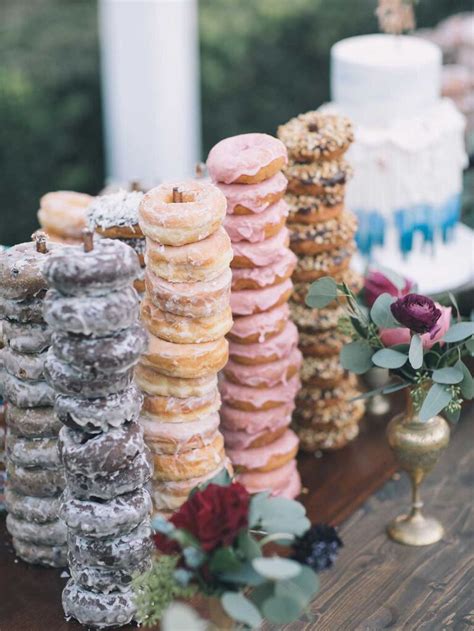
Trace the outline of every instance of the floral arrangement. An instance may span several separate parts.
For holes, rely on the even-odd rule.
[[[353,340],[342,348],[340,358],[342,367],[356,374],[363,374],[375,366],[388,369],[394,379],[387,385],[362,395],[385,394],[403,389],[409,390],[414,409],[420,421],[426,421],[442,411],[452,423],[458,420],[463,399],[472,399],[474,395],[474,380],[463,359],[467,355],[474,356],[474,321],[461,321],[456,301],[450,293],[452,307],[443,306],[426,296],[415,293],[413,283],[388,270],[368,272],[361,298],[357,299],[346,283],[338,283],[330,277],[321,278],[310,286],[306,301],[311,308],[324,308],[334,301],[344,305],[346,313],[339,325]],[[453,322],[452,313],[454,307],[457,317]]]
[[[189,498],[169,520],[158,518],[153,519],[154,537],[157,554],[152,570],[134,582],[140,620],[146,626],[151,626],[163,617],[175,599],[201,594],[218,600],[224,612],[237,624],[254,629],[265,619],[276,624],[284,624],[297,619],[307,607],[318,590],[319,582],[317,572],[331,566],[342,543],[334,528],[324,525],[311,526],[303,506],[298,502],[261,493],[251,496],[240,483],[232,481],[226,472],[194,490]],[[263,556],[269,543],[284,548],[285,556]],[[180,615],[189,616],[189,612],[180,611]]]

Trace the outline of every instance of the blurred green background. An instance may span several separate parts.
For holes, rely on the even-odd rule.
[[[104,175],[96,0],[0,0],[0,243],[10,244],[27,239],[37,226],[36,215],[39,197],[49,190],[68,189],[95,193],[102,187]],[[328,98],[329,56],[330,45],[343,37],[377,31],[374,0],[200,0],[201,77],[204,158],[211,145],[224,136],[255,130],[273,133],[278,125],[297,113],[317,107]],[[416,8],[419,27],[430,27],[451,14],[472,9],[472,0],[422,0]]]

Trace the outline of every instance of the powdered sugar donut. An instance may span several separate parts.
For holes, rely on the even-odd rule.
[[[152,558],[144,558],[135,564],[126,568],[109,568],[85,566],[73,561],[69,564],[69,570],[72,578],[78,586],[82,587],[89,591],[101,596],[109,594],[112,596],[118,592],[129,592],[133,578],[137,575],[147,572],[152,566]]]
[[[133,280],[139,275],[140,267],[137,255],[131,248],[118,240],[106,239],[96,239],[91,250],[86,251],[83,246],[73,246],[66,248],[61,248],[48,257],[43,265],[42,270],[46,280],[50,286],[66,296],[79,296],[88,295],[99,296],[128,287]]]
[[[215,470],[218,466],[222,467],[225,459],[224,444],[223,436],[219,432],[215,432],[211,441],[202,447],[174,453],[157,453],[159,447],[155,442],[155,452],[153,455],[154,467],[153,480],[158,480],[162,481],[169,480],[175,481],[188,479],[202,476],[211,471]]]
[[[28,323],[30,322],[39,323],[43,322],[42,306],[45,290],[42,290],[34,297],[23,300],[10,300],[0,296],[0,317],[15,321],[15,322]]]
[[[8,431],[6,438],[6,452],[11,461],[16,465],[26,468],[33,468],[38,467],[46,469],[54,469],[60,467],[60,462],[56,437],[50,438],[26,438],[20,437]]]
[[[293,459],[297,455],[299,441],[295,433],[291,430],[287,429],[285,433],[277,440],[269,444],[262,447],[250,449],[228,449],[228,454],[238,474],[250,472],[268,472],[283,466]]]
[[[139,308],[139,301],[137,293],[132,287],[128,286],[103,296],[96,297],[92,300],[87,296],[65,296],[54,290],[49,290],[44,300],[44,316],[46,321],[53,330],[85,335],[93,335],[97,337],[111,335],[120,330],[133,326],[137,320]]]
[[[94,199],[88,208],[87,220],[89,228],[105,237],[112,238],[125,238],[130,239],[144,236],[138,223],[138,209],[144,195],[139,191],[127,191],[122,189],[117,192],[99,196]]]
[[[231,214],[227,215],[224,221],[224,226],[230,238],[233,243],[240,241],[259,242],[271,237],[279,232],[284,227],[289,210],[288,206],[283,199],[257,214],[241,215]]]
[[[61,520],[57,519],[50,522],[40,523],[36,523],[21,519],[10,513],[6,518],[6,523],[7,529],[12,536],[23,541],[41,545],[61,545],[66,543],[66,526]]]
[[[250,315],[267,311],[280,305],[286,303],[291,295],[293,286],[291,280],[288,278],[280,283],[256,290],[254,289],[235,291],[231,293],[230,301],[232,312],[237,315]]]
[[[300,387],[299,377],[297,375],[289,380],[287,384],[275,386],[271,388],[253,388],[230,382],[225,377],[220,380],[220,389],[222,400],[231,407],[247,411],[257,411],[270,409],[290,402],[296,395]]]
[[[232,283],[231,287],[232,291],[263,289],[281,283],[290,278],[296,266],[297,262],[296,255],[289,249],[281,251],[281,256],[273,263],[265,267],[245,268],[234,268],[232,271]]]
[[[87,211],[94,198],[86,194],[69,191],[56,191],[48,193],[41,197],[40,202],[40,208],[38,212],[38,219],[40,224],[45,230],[69,239],[81,239],[82,231],[86,226]]]
[[[214,182],[248,184],[255,184],[271,178],[287,164],[287,154],[286,149],[282,142],[271,136],[261,133],[248,133],[227,138],[219,142],[211,149],[207,161],[207,167],[210,175]]]
[[[229,340],[234,343],[243,344],[261,343],[280,333],[285,327],[289,317],[289,307],[287,303],[265,312],[248,316],[236,317],[232,328],[228,335]]]
[[[210,281],[222,275],[228,267],[233,257],[231,241],[225,229],[221,226],[209,236],[199,241],[179,246],[171,246],[163,245],[147,238],[146,255],[147,267],[156,276],[175,283]]]
[[[60,496],[52,497],[40,497],[26,496],[18,493],[7,483],[5,490],[5,504],[8,512],[18,518],[30,522],[41,524],[57,520],[60,503]]]
[[[243,364],[230,359],[226,365],[223,372],[228,380],[238,384],[245,385],[256,388],[264,387],[270,388],[280,384],[284,384],[295,375],[299,372],[302,360],[302,355],[298,348],[294,347],[290,352],[288,356],[276,361],[260,364],[253,365]]]
[[[57,568],[67,567],[67,545],[55,545],[49,546],[36,544],[31,542],[27,542],[13,537],[12,541],[15,552],[19,558],[28,563],[35,564]]]
[[[144,425],[173,422],[175,423],[192,422],[205,416],[208,416],[218,411],[220,404],[220,397],[217,385],[214,389],[199,396],[192,396],[184,398],[160,396],[156,396],[145,395],[140,422]]]
[[[151,239],[165,245],[180,246],[202,240],[217,230],[223,221],[226,211],[226,199],[219,189],[208,182],[200,180],[188,180],[190,181],[163,184],[151,190],[144,196],[139,209],[139,219],[141,228],[144,234]]]
[[[66,617],[74,618],[84,626],[98,628],[106,628],[126,625],[132,621],[136,613],[135,593],[132,589],[125,591],[119,591],[108,594],[94,592],[82,587],[71,578],[67,583],[62,593],[62,604]]]
[[[260,242],[252,243],[245,241],[240,241],[233,244],[234,257],[231,264],[231,268],[242,268],[263,267],[274,264],[281,256],[283,250],[289,246],[290,239],[288,230],[285,226],[277,234],[272,237]]]
[[[239,363],[253,366],[282,359],[289,356],[293,348],[296,347],[298,340],[298,332],[296,327],[293,322],[287,321],[283,330],[279,333],[267,339],[263,342],[259,342],[248,344],[240,344],[231,341],[229,345],[229,354],[232,360]]]
[[[29,242],[16,245],[0,253],[0,296],[7,300],[23,300],[35,297],[47,288],[47,284],[41,272],[43,263],[51,258],[52,253],[58,253],[62,248],[51,243],[47,244],[44,252],[38,251],[36,243]]]
[[[227,215],[248,215],[254,213],[260,213],[266,210],[270,206],[277,203],[283,198],[287,185],[287,179],[281,172],[277,172],[274,176],[262,182],[243,186],[239,184],[229,184],[217,183],[218,188],[223,192],[227,200]]]
[[[55,395],[54,391],[46,381],[27,381],[19,379],[8,373],[5,373],[4,380],[4,395],[7,400],[17,407],[22,408],[53,406]]]
[[[138,364],[135,369],[135,381],[141,390],[151,396],[174,397],[184,399],[191,397],[200,397],[214,391],[217,385],[217,376],[211,372],[204,376],[196,378],[183,378],[171,376],[161,373],[157,367],[147,366],[142,364]]]
[[[7,462],[7,471],[9,483],[12,489],[18,493],[26,496],[43,497],[54,497],[59,495],[63,490],[65,486],[65,480],[63,468],[53,469],[38,469],[40,468],[28,469],[17,466],[11,462]]]
[[[51,332],[48,326],[43,323],[23,323],[3,320],[3,335],[6,342],[12,350],[21,353],[40,353],[49,347],[51,339]]]
[[[20,379],[36,381],[44,378],[44,364],[46,356],[46,352],[36,354],[32,353],[19,353],[15,351],[7,346],[3,351],[3,356],[4,366],[7,372]]]
[[[147,443],[152,453],[161,454],[172,454],[177,455],[195,449],[200,449],[208,446],[215,440],[219,425],[219,415],[215,412],[208,416],[204,416],[188,423],[164,422],[157,422],[151,421],[146,417],[142,417],[140,421],[144,429]]]

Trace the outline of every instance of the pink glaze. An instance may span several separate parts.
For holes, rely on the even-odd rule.
[[[279,140],[269,135],[261,133],[249,133],[223,139],[212,148],[207,159],[207,166],[209,174],[214,181],[229,184],[233,183],[242,175],[254,175],[275,160],[283,157],[287,164],[287,152],[284,144]]]
[[[232,408],[225,404],[220,408],[221,423],[223,428],[232,432],[243,430],[250,434],[254,434],[277,427],[282,422],[291,421],[291,416],[295,406],[293,400],[292,402],[267,410],[249,412]]]
[[[254,441],[268,433],[268,429],[262,430],[258,432],[251,434],[246,431],[234,431],[222,429],[222,432],[224,436],[226,449],[248,449]],[[275,431],[283,427],[287,427],[291,421],[291,417],[281,417],[270,430]]]
[[[265,387],[273,387],[277,385],[287,383],[287,375],[289,367],[296,367],[298,371],[302,362],[302,355],[298,348],[294,347],[287,356],[277,361],[253,365],[241,364],[230,359],[224,369],[225,376],[231,376],[238,382],[254,388]]]
[[[288,429],[279,439],[263,447],[242,450],[234,449],[227,449],[227,454],[233,464],[237,466],[242,466],[248,469],[255,469],[266,465],[273,456],[278,456],[286,454],[298,447],[299,441],[297,436],[293,431]]]
[[[259,242],[265,240],[265,229],[269,226],[279,225],[283,219],[287,217],[289,212],[289,206],[283,199],[270,206],[265,210],[257,214],[239,215],[227,215],[224,221],[224,226],[232,242],[238,242],[244,240],[252,242]]]
[[[273,309],[259,314],[254,314],[249,316],[237,317],[234,321],[232,329],[232,334],[239,339],[245,339],[258,332],[259,334],[259,342],[261,343],[265,340],[266,336],[274,332],[278,325],[282,320],[287,321],[289,317],[289,305],[285,303]]]
[[[237,476],[237,480],[245,486],[248,492],[252,494],[269,490],[273,496],[280,495],[287,497],[284,493],[291,482],[296,478],[301,486],[301,484],[295,460],[292,460],[281,467],[265,473],[255,472],[242,473]]]
[[[292,350],[298,343],[298,332],[294,322],[288,321],[284,329],[278,334],[268,339],[261,343],[244,344],[240,344],[230,341],[229,344],[229,356],[234,359],[241,357],[248,360],[261,359],[268,361],[274,361],[289,356]]]
[[[272,264],[264,267],[246,268],[236,268],[232,270],[232,280],[233,284],[239,280],[251,280],[263,288],[274,284],[277,279],[285,278],[291,276],[297,264],[297,257],[290,249],[282,251],[282,256]]]
[[[302,488],[301,478],[297,470],[290,475],[286,485],[282,489],[277,492],[272,493],[272,495],[277,495],[289,499],[294,499],[301,494]]]
[[[219,385],[222,401],[231,405],[236,403],[241,404],[245,403],[250,404],[257,410],[262,409],[265,404],[271,404],[275,407],[281,404],[290,403],[295,397],[300,387],[299,375],[295,375],[285,384],[278,385],[271,388],[254,388],[240,385],[230,382],[224,377],[220,378]]]
[[[233,315],[250,315],[256,313],[267,311],[276,305],[285,294],[292,291],[293,285],[289,278],[279,284],[260,289],[233,291],[230,297],[230,303]]]
[[[255,243],[251,243],[247,241],[240,241],[232,244],[234,254],[234,258],[239,257],[244,257],[250,261],[254,266],[259,267],[270,265],[280,258],[283,249],[287,249],[289,241],[289,230],[285,227],[271,238]]]
[[[264,199],[270,195],[283,194],[287,186],[287,180],[281,171],[277,174],[262,182],[255,184],[228,184],[218,183],[217,185],[227,199],[227,214],[233,214],[236,206],[240,205],[255,213],[262,213],[269,205]]]

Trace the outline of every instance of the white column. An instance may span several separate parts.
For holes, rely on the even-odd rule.
[[[107,172],[108,180],[121,182],[137,179],[152,183],[162,180],[193,175],[195,164],[200,158],[199,54],[197,16],[197,0],[99,0],[99,7],[104,125],[105,129]]]

